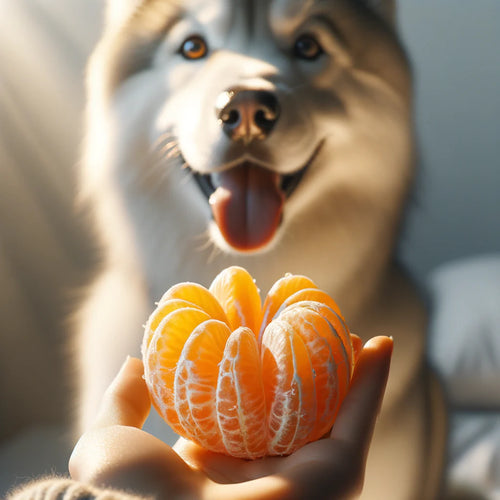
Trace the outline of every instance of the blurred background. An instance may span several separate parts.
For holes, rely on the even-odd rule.
[[[72,410],[68,396],[72,388],[71,375],[62,361],[72,355],[68,317],[78,296],[78,291],[96,262],[87,226],[74,207],[76,188],[75,167],[78,161],[82,129],[84,64],[101,31],[103,0],[0,0],[0,498],[8,485],[23,481],[40,472],[64,471],[69,440],[64,430]],[[400,249],[401,257],[422,284],[427,287],[438,311],[432,324],[433,331],[450,331],[431,341],[457,407],[456,427],[462,430],[454,443],[455,473],[466,478],[472,462],[479,472],[469,478],[500,499],[500,388],[500,326],[500,242],[500,2],[496,0],[400,0],[398,16],[401,36],[413,60],[415,79],[415,106],[420,152],[420,171]],[[479,332],[487,340],[464,361],[463,352],[453,346]],[[463,311],[478,310],[466,316]]]
[[[500,250],[500,29],[500,2],[496,0],[417,0],[399,0],[400,32],[413,62],[415,77],[416,121],[420,145],[420,176],[401,254],[412,270],[420,275],[427,273],[440,264],[458,258]]]

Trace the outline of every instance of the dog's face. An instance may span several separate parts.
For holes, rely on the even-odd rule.
[[[372,248],[378,243],[390,246],[411,174],[410,84],[407,63],[386,16],[362,0],[110,0],[108,29],[90,67],[90,125],[88,161],[96,179],[115,175],[130,197],[139,195],[148,200],[133,211],[144,210],[142,224],[162,224],[160,217],[182,219],[180,232],[190,239],[208,228],[213,242],[221,248],[250,253],[290,244],[312,256],[317,245],[333,256]],[[388,2],[376,2],[383,10]]]

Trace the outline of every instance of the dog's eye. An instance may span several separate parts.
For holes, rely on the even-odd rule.
[[[294,53],[296,57],[303,59],[310,60],[315,60],[324,52],[319,42],[311,35],[301,35],[296,41],[294,47]]]
[[[206,56],[208,49],[207,45],[205,41],[202,37],[195,35],[197,36],[192,36],[186,39],[181,46],[180,51],[183,57],[187,59],[192,60],[200,59]]]

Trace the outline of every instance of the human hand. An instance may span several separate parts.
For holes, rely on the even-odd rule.
[[[316,499],[340,499],[352,497],[361,489],[368,450],[375,422],[382,400],[388,375],[393,343],[388,337],[374,337],[364,347],[355,368],[350,390],[343,403],[333,428],[328,437],[306,445],[288,457],[267,457],[259,460],[249,461],[210,452],[182,438],[172,448],[141,429],[150,411],[149,395],[143,377],[143,367],[140,360],[129,358],[105,394],[99,415],[92,428],[82,436],[72,454],[69,466],[71,476],[76,480],[98,486],[122,490],[161,499],[205,499],[230,500],[257,499],[261,500]]]

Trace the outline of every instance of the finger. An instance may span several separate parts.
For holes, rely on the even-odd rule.
[[[119,372],[106,391],[103,397],[98,415],[93,425],[93,428],[100,428],[115,425],[121,425],[142,428],[150,410],[150,404],[149,393],[145,382],[143,378],[144,368],[141,360],[134,358],[128,357]]]
[[[349,391],[344,401],[331,433],[331,439],[342,441],[352,449],[353,453],[365,458],[368,450],[376,419],[380,409],[388,377],[393,347],[393,339],[388,337],[375,337],[368,341],[360,353]]]

